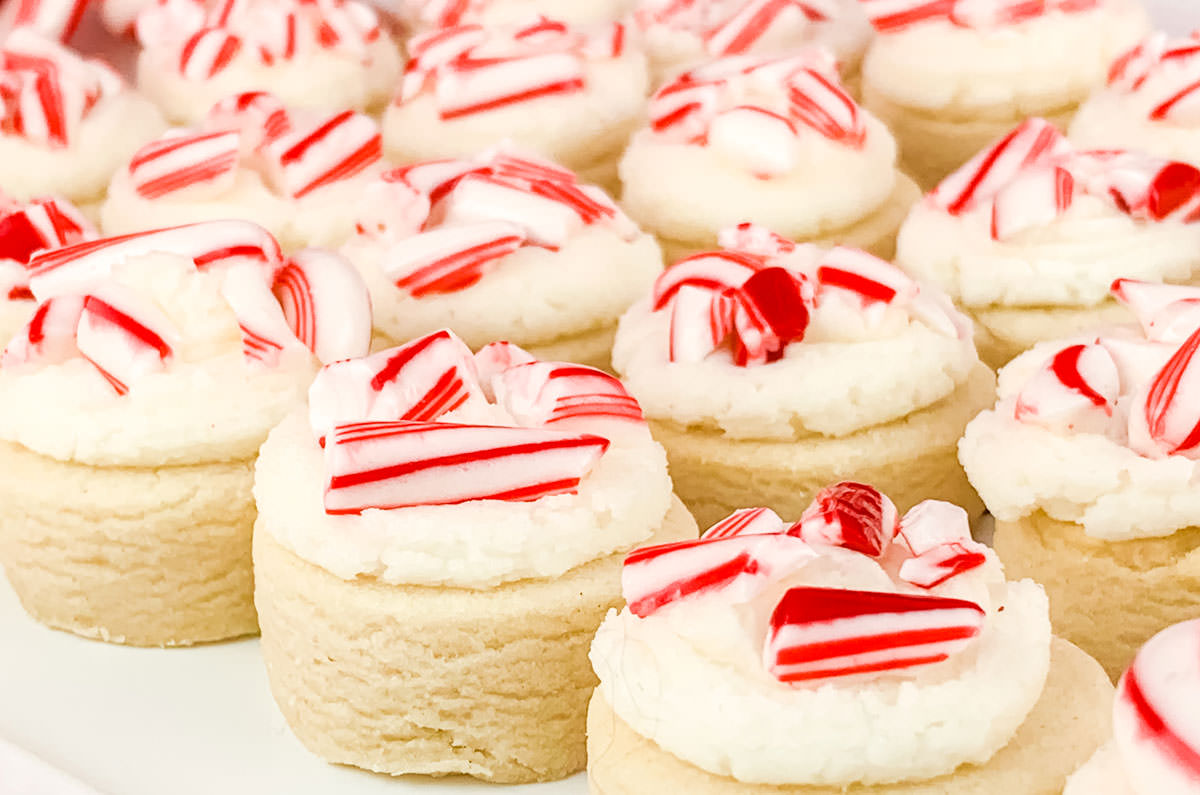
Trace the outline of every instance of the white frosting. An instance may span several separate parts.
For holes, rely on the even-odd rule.
[[[746,5],[748,0],[726,0],[722,2],[696,3],[687,9],[676,13],[662,13],[665,7],[679,5],[671,0],[650,0],[641,3],[636,17],[643,34],[645,46],[658,82],[713,57],[706,46],[703,35]],[[815,5],[823,11],[833,10],[825,20],[809,20],[796,13],[791,24],[780,24],[756,41],[746,52],[767,55],[784,54],[801,46],[819,44],[829,48],[837,57],[844,70],[856,69],[872,37],[872,28],[858,0],[828,0]]]
[[[0,298],[0,348],[7,344],[9,340],[19,333],[32,316],[36,308],[36,303],[31,300],[11,300],[4,298]]]
[[[782,359],[767,364],[743,367],[735,365],[728,350],[719,350],[700,362],[670,362],[668,354],[670,311],[652,312],[649,298],[635,303],[621,319],[613,351],[613,364],[649,417],[689,425],[716,425],[730,438],[791,439],[803,431],[838,436],[894,420],[943,399],[963,383],[979,362],[971,339],[947,336],[917,320],[899,319],[878,336],[856,341],[809,341],[788,345]],[[826,324],[849,328],[850,322]]]
[[[172,122],[187,124],[200,120],[216,102],[229,96],[248,91],[260,90],[272,92],[289,108],[310,108],[340,111],[345,109],[366,110],[379,107],[386,101],[400,72],[401,60],[395,44],[384,34],[365,46],[365,57],[327,49],[311,49],[298,58],[278,60],[268,66],[250,48],[243,48],[223,70],[206,80],[192,80],[183,76],[178,67],[180,55],[176,47],[145,47],[140,53],[137,64],[138,87],[152,99]]]
[[[377,164],[352,177],[321,187],[295,200],[268,187],[258,172],[243,165],[236,173],[234,185],[219,196],[189,197],[186,191],[149,200],[138,194],[128,168],[122,168],[114,175],[106,200],[100,208],[100,225],[107,236],[210,220],[241,219],[252,221],[266,228],[287,251],[310,246],[332,247],[340,244],[354,233],[355,207],[365,186],[382,171],[384,166]]]
[[[604,696],[624,723],[671,754],[712,773],[755,784],[832,786],[921,780],[947,774],[963,763],[983,763],[1009,742],[1041,694],[1049,668],[1050,628],[1046,595],[1033,581],[991,584],[991,600],[1005,609],[990,612],[974,646],[943,663],[871,678],[853,677],[794,687],[777,681],[763,667],[761,642],[766,626],[745,606],[732,606],[718,593],[677,602],[643,620],[626,611],[610,613],[596,635],[590,655]],[[880,579],[872,580],[869,590],[895,590],[887,576],[865,557],[845,552],[860,562],[849,569],[823,566],[828,557],[806,565],[763,599],[777,601],[783,589],[797,584],[863,588],[862,567],[872,566]]]
[[[369,574],[387,583],[483,588],[526,578],[553,578],[590,561],[632,547],[650,537],[666,516],[672,494],[665,454],[643,425],[599,421],[596,431],[612,443],[575,494],[552,495],[530,502],[479,500],[453,505],[411,507],[391,510],[368,509],[360,515],[327,515],[322,506],[326,475],[322,454],[303,411],[296,411],[270,433],[258,460],[254,491],[259,511],[258,531],[264,531],[303,558],[346,580]],[[438,421],[495,424],[515,424],[499,408],[469,405]],[[571,430],[588,432],[580,421]]]
[[[161,133],[167,127],[155,106],[138,94],[129,89],[101,98],[80,123],[74,137],[65,148],[47,147],[13,134],[0,132],[0,189],[19,200],[27,200],[47,195],[61,195],[79,203],[101,198],[110,178],[141,146]]]
[[[1137,41],[1148,28],[1146,13],[1135,0],[1103,0],[1096,9],[1074,13],[1052,12],[1016,24],[977,28],[957,26],[948,20],[937,20],[877,35],[863,63],[864,82],[895,104],[932,112],[949,109],[970,113],[997,108],[1007,118],[1044,113],[1079,103],[1093,88],[1103,82],[1111,59]]]
[[[1078,770],[1068,778],[1062,795],[1137,795],[1129,781],[1114,743],[1110,742],[1104,745]]]
[[[409,99],[390,105],[382,121],[386,156],[397,162],[416,162],[444,157],[466,157],[505,139],[575,170],[589,166],[620,149],[643,113],[648,84],[645,59],[640,51],[627,46],[623,55],[615,59],[587,60],[583,64],[585,86],[582,91],[544,96],[446,120],[440,118],[435,93],[427,89]]]
[[[1200,462],[1176,454],[1155,460],[1134,453],[1120,436],[1078,432],[1069,434],[1017,420],[1014,415],[1017,396],[1038,368],[1072,341],[1044,342],[1013,360],[1000,373],[997,407],[981,413],[967,426],[958,454],[971,482],[993,515],[1003,521],[1014,521],[1040,510],[1055,520],[1078,523],[1089,537],[1114,541],[1168,536],[1181,529],[1200,525],[1200,494],[1194,485],[1200,481]],[[1118,417],[1128,402],[1131,386],[1126,384],[1117,405]],[[1131,332],[1113,331],[1113,336],[1141,337]],[[1082,337],[1075,342],[1093,342],[1093,337]]]
[[[453,329],[469,346],[478,347],[500,338],[524,345],[534,345],[613,324],[625,309],[647,291],[662,268],[661,254],[652,236],[639,235],[629,242],[609,227],[588,226],[574,234],[558,251],[526,246],[496,262],[493,269],[474,285],[454,292],[415,297],[396,286],[379,266],[389,246],[365,236],[355,237],[340,252],[358,267],[371,293],[376,327],[393,340],[405,341],[446,326]]]
[[[715,231],[748,220],[793,239],[810,238],[851,225],[880,208],[894,192],[896,144],[882,123],[864,113],[867,132],[863,150],[847,147],[815,133],[795,138],[792,170],[765,180],[714,147],[673,142],[644,129],[635,134],[618,167],[624,187],[622,201],[632,215],[664,236],[683,241],[703,241],[713,236]]]
[[[238,320],[220,293],[221,272],[200,272],[185,258],[168,254],[154,254],[129,260],[113,268],[113,280],[150,300],[177,329],[181,341],[165,370],[143,376],[126,395],[117,396],[94,367],[80,357],[55,365],[0,369],[0,439],[18,443],[45,456],[97,466],[158,466],[252,458],[270,429],[302,400],[316,366],[311,356],[300,346],[285,349],[279,367],[265,369],[253,367],[244,362]]]
[[[1053,222],[1021,231],[1008,240],[994,240],[991,234],[992,202],[981,202],[955,217],[928,199],[913,208],[898,234],[896,263],[910,274],[938,285],[967,307],[1095,306],[1108,300],[1108,289],[1115,279],[1124,277],[1157,281],[1188,282],[1200,268],[1200,225],[1171,218],[1160,222],[1135,220],[1108,200],[1077,191],[1072,205]]]

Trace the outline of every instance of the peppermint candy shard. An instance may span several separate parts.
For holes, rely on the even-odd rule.
[[[1060,166],[1045,166],[1028,169],[1018,175],[996,193],[992,207],[991,236],[994,240],[1008,240],[1026,230],[1049,225],[1069,209],[1074,202],[1075,180],[1071,173]]]
[[[878,32],[894,32],[932,20],[947,19],[955,7],[955,0],[859,0],[861,5],[872,25]]]
[[[728,293],[714,293],[706,289],[684,284],[676,293],[670,307],[669,345],[668,356],[670,362],[700,362],[719,347],[734,328],[735,299]]]
[[[266,144],[263,151],[267,158],[268,172],[278,190],[298,200],[322,187],[356,176],[382,160],[382,140],[377,123],[366,115],[348,110],[328,117],[316,119],[303,126],[296,126]]]
[[[387,251],[381,265],[382,270],[401,289],[418,298],[427,295],[455,292],[476,284],[488,273],[500,264],[501,260],[521,248],[525,242],[524,230],[503,220],[451,226],[427,231],[405,238]]]
[[[249,262],[227,268],[222,281],[221,293],[237,318],[243,341],[243,356],[248,363],[269,367],[277,366],[285,349],[299,344],[269,286],[262,268]]]
[[[285,105],[273,94],[263,91],[251,91],[231,96],[217,102],[207,113],[203,125],[205,129],[217,131],[233,131],[239,134],[244,154],[256,151],[266,144],[280,137],[291,129],[291,118]]]
[[[1129,447],[1141,455],[1153,458],[1160,458],[1177,454],[1192,458],[1200,457],[1200,364],[1196,360],[1196,353],[1200,346],[1200,329],[1186,339],[1144,390],[1136,395],[1130,410],[1129,431]]]
[[[895,539],[913,556],[920,556],[943,545],[957,543],[974,543],[971,534],[968,513],[958,505],[938,500],[925,500],[912,507],[901,519]]]
[[[656,280],[653,289],[653,309],[657,311],[667,306],[681,288],[685,285],[717,292],[732,288],[740,287],[754,274],[765,267],[764,259],[759,255],[730,250],[693,255],[681,260],[673,266],[662,272]]]
[[[20,332],[8,343],[0,357],[0,368],[11,368],[29,364],[59,364],[75,357],[79,353],[76,343],[76,333],[83,310],[83,295],[63,295],[42,302]]]
[[[128,172],[135,191],[142,197],[151,200],[190,189],[208,188],[216,192],[227,190],[233,186],[239,159],[240,141],[238,132],[214,132],[188,133],[167,136],[145,146],[135,154],[128,166]]]
[[[741,535],[712,539],[704,538],[636,549],[627,556],[622,571],[622,591],[633,615],[644,618],[677,601],[718,592],[728,601],[739,604],[750,601],[768,587],[773,580],[797,569],[818,556],[801,539],[781,534],[765,535]]]
[[[585,434],[575,435],[543,429],[397,421],[348,424],[336,427],[327,442],[325,455],[329,478],[325,494],[325,509],[328,514],[359,514],[368,509],[391,509],[428,505],[458,504],[478,500],[531,501],[552,495],[576,493],[582,479],[590,472],[610,444],[605,438]]]
[[[734,361],[739,366],[765,363],[781,358],[787,345],[793,342],[802,341],[811,319],[810,308],[812,291],[803,278],[782,267],[769,267],[754,273],[734,294]]]
[[[739,509],[710,527],[702,535],[703,540],[711,540],[735,536],[783,533],[787,526],[775,511],[764,507]]]
[[[571,363],[533,361],[513,366],[493,377],[491,384],[497,403],[505,408],[523,426],[542,426],[584,420],[590,421],[601,419],[643,423],[644,417],[639,404],[618,379],[595,368]]]
[[[788,532],[812,544],[825,544],[846,548],[874,558],[881,557],[895,537],[899,526],[897,509],[890,499],[872,486],[851,481],[845,481],[821,489],[798,521]]]
[[[126,290],[117,290],[113,284],[101,292],[85,295],[76,333],[76,344],[80,353],[96,368],[117,394],[124,395],[143,377],[163,370],[174,352],[172,343],[178,334],[162,314],[139,301]]]
[[[864,251],[842,246],[838,246],[826,252],[816,272],[816,280],[821,293],[832,288],[855,294],[861,299],[864,305],[872,303],[891,303],[899,299],[912,300],[920,290],[917,283],[897,267]]]
[[[798,71],[791,76],[788,86],[791,114],[796,118],[828,139],[856,148],[863,148],[866,136],[866,127],[857,103],[838,83],[836,76],[831,77],[811,68],[806,68]]]
[[[320,249],[305,249],[293,255],[275,274],[272,288],[292,333],[325,364],[342,359],[364,356],[369,350],[372,333],[372,311],[368,290],[358,270],[340,255]]]
[[[818,3],[797,2],[797,0],[749,0],[738,5],[728,17],[704,34],[706,49],[711,55],[721,56],[748,52],[775,28],[783,24],[791,17],[794,24],[796,16],[802,22],[827,19],[832,11]],[[690,3],[670,3],[658,16],[669,21],[670,15],[680,10],[693,8]]]
[[[1200,326],[1200,288],[1186,285],[1177,285],[1118,278],[1110,289],[1111,294],[1131,310],[1137,318],[1147,339],[1160,342],[1180,343]]]
[[[939,663],[966,650],[981,631],[985,618],[984,610],[973,602],[920,594],[906,594],[797,586],[787,591],[771,614],[764,650],[764,661],[769,672],[783,683],[799,683],[914,668]]]
[[[1170,626],[1151,638],[1139,651],[1119,682],[1114,703],[1114,738],[1124,769],[1133,780],[1155,782],[1155,792],[1165,795],[1186,795],[1195,791],[1200,777],[1200,725],[1195,707],[1200,697],[1200,621],[1190,620]]]
[[[494,400],[495,396],[491,386],[494,378],[510,368],[520,365],[535,362],[536,358],[519,346],[506,341],[498,341],[487,344],[474,354],[474,361],[479,382],[489,400]]]
[[[929,200],[952,215],[958,215],[993,197],[1025,168],[1047,162],[1059,156],[1069,154],[1071,149],[1064,136],[1047,120],[1035,117],[1025,121],[993,145],[982,151],[957,170],[945,178],[929,195]]]
[[[1064,348],[1055,353],[1024,386],[1018,395],[1013,416],[1019,421],[1055,429],[1084,432],[1104,432],[1113,414],[1121,383],[1118,367],[1108,350],[1101,344],[1076,344]]]
[[[13,262],[23,267],[28,265],[35,254],[45,250],[59,248],[99,237],[92,225],[72,204],[59,199],[47,198],[35,200],[23,205],[14,203],[11,207],[4,207],[0,202],[0,262]]]
[[[948,542],[902,562],[899,571],[899,578],[918,587],[929,589],[936,587],[959,575],[983,566],[987,562],[986,549],[983,545],[972,542]]]

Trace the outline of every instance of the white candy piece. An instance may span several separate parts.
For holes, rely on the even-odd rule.
[[[145,376],[164,370],[179,341],[178,331],[158,308],[143,301],[131,290],[116,284],[107,284],[91,290],[85,297],[76,333],[76,344],[81,354],[96,367],[118,394],[125,394]]]
[[[1179,454],[1191,459],[1200,458],[1200,362],[1195,358],[1200,345],[1200,329],[1197,329],[1176,351],[1153,379],[1133,396],[1129,412],[1128,440],[1130,449],[1146,457],[1157,459]]]
[[[19,334],[10,341],[0,357],[0,368],[11,368],[29,364],[58,364],[75,357],[79,352],[76,342],[76,334],[83,308],[84,298],[80,295],[64,295],[43,301]]]
[[[1120,393],[1121,379],[1116,363],[1106,348],[1097,344],[1077,344],[1062,349],[1049,359],[1027,383],[1018,395],[1015,411],[1015,418],[1022,422],[1065,432],[1103,434],[1109,431],[1117,398]]]
[[[707,540],[736,536],[783,533],[787,526],[777,513],[769,508],[757,507],[739,509],[710,527],[702,533],[702,539]]]
[[[280,305],[272,293],[262,268],[251,263],[242,263],[228,268],[222,277],[221,293],[237,317],[243,337],[243,353],[247,361],[265,367],[278,365],[283,350],[302,346],[289,324]]]

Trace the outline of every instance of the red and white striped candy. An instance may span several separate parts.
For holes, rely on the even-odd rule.
[[[409,59],[404,71],[396,101],[402,103],[412,99],[434,82],[438,69],[458,59],[466,57],[472,49],[488,40],[488,32],[481,25],[457,25],[451,27],[439,28],[423,34],[419,34],[410,39],[407,46]]]
[[[1153,637],[1143,646],[1119,682],[1113,709],[1113,736],[1125,774],[1132,781],[1153,783],[1146,791],[1159,795],[1190,795],[1200,789],[1200,681],[1200,620],[1191,620],[1170,626]]]
[[[853,294],[865,305],[876,303],[888,304],[898,301],[909,302],[919,293],[919,285],[897,267],[862,250],[841,246],[828,250],[822,258],[816,272],[816,278],[819,289],[818,302],[827,291],[835,290]]]
[[[948,18],[955,5],[955,0],[859,0],[861,6],[878,32],[892,32],[902,30],[911,26]]]
[[[419,18],[431,27],[438,28],[446,28],[458,25],[463,21],[465,15],[473,4],[470,0],[411,0],[409,6],[416,6]]]
[[[446,505],[478,500],[529,501],[552,495],[576,493],[581,480],[590,472],[608,447],[608,441],[598,436],[569,434],[542,429],[395,421],[361,423],[337,426],[326,445],[326,464],[329,478],[325,494],[325,512],[332,514],[357,514],[370,508],[390,509],[423,505]]]
[[[707,51],[712,55],[721,56],[748,52],[775,30],[785,26],[803,25],[809,20],[825,19],[833,9],[822,8],[820,3],[799,2],[795,0],[747,0],[734,9],[733,13],[709,31],[704,36]]]
[[[29,364],[58,364],[77,356],[76,333],[83,308],[84,297],[77,295],[65,295],[42,302],[19,334],[10,341],[0,357],[0,367],[9,368]]]
[[[810,67],[794,73],[790,78],[788,87],[791,115],[828,139],[860,149],[865,142],[866,130],[864,121],[857,104],[837,81],[836,75],[830,76]]]
[[[524,229],[506,221],[485,221],[444,227],[419,233],[403,239],[386,252],[380,266],[384,273],[401,289],[418,298],[427,295],[455,292],[472,286],[500,264],[500,260],[521,248],[525,241]]]
[[[628,554],[622,570],[622,593],[633,615],[644,618],[677,601],[719,592],[727,602],[742,603],[750,601],[761,593],[776,579],[796,570],[817,557],[817,553],[799,538],[781,534],[741,535],[712,539],[705,538],[640,548]]]
[[[251,222],[236,220],[219,220],[135,233],[76,244],[38,254],[30,262],[31,288],[40,300],[56,295],[85,289],[92,283],[109,275],[113,266],[128,259],[155,253],[167,253],[190,258],[198,269],[210,268],[245,260],[273,267],[282,260],[279,244],[265,229]]]
[[[464,175],[471,173],[487,173],[488,167],[468,160],[438,159],[404,166],[385,172],[384,178],[393,181],[402,181],[417,191],[428,196],[431,202],[437,202],[447,194]]]
[[[691,142],[702,142],[708,130],[708,120],[718,111],[724,91],[718,82],[696,80],[690,71],[660,88],[649,100],[647,111],[650,128],[657,134],[669,136],[676,140]]]
[[[494,400],[493,380],[506,370],[524,364],[535,362],[536,358],[519,346],[506,341],[499,341],[483,346],[473,357],[480,386],[489,400]]]
[[[178,332],[166,317],[154,307],[142,301],[131,291],[114,284],[90,292],[84,299],[76,333],[76,344],[80,353],[92,364],[119,395],[124,395],[145,376],[162,371],[177,345]]]
[[[1200,288],[1128,279],[1117,279],[1109,291],[1135,314],[1148,340],[1180,344],[1200,326]]]
[[[1070,172],[1060,166],[1046,165],[1025,170],[997,192],[994,198],[991,222],[991,237],[996,240],[1007,240],[1028,229],[1047,226],[1068,210],[1073,204],[1075,181]]]
[[[930,200],[950,213],[957,215],[994,196],[1024,169],[1070,153],[1070,146],[1063,135],[1049,122],[1040,118],[1029,118],[999,141],[978,154],[957,170],[945,178],[929,196]]]
[[[539,426],[578,421],[593,422],[600,419],[639,423],[644,421],[640,406],[616,378],[595,368],[569,363],[536,361],[512,366],[493,378],[491,383],[497,403],[504,407],[522,426]]]
[[[838,546],[876,558],[882,556],[896,535],[899,525],[899,517],[896,507],[888,497],[872,486],[850,481],[846,481],[821,489],[794,527],[788,531],[810,543]]]
[[[187,39],[180,52],[178,66],[181,76],[188,80],[203,81],[211,79],[228,67],[243,47],[242,38],[225,29],[213,27],[198,30]]]
[[[32,292],[29,288],[27,274],[23,266],[10,260],[0,260],[0,301],[35,301]]]
[[[761,226],[747,222],[718,231],[718,243],[722,249],[755,255],[767,259],[786,256],[797,250],[797,244]]]
[[[683,259],[660,274],[653,287],[653,309],[658,310],[668,305],[684,285],[714,292],[741,287],[748,279],[765,266],[762,256],[731,250],[724,250],[694,255]]]
[[[720,346],[733,330],[736,307],[736,301],[729,293],[717,292],[683,283],[678,289],[670,306],[669,344],[668,357],[671,362],[701,362]]]
[[[10,29],[23,27],[30,28],[43,36],[65,42],[70,39],[76,29],[89,0],[13,0],[6,11],[5,20]]]
[[[1130,91],[1136,90],[1159,64],[1168,47],[1168,34],[1163,31],[1156,31],[1133,47],[1123,53],[1112,62],[1107,77],[1107,85]]]
[[[787,527],[779,515],[769,508],[758,507],[739,509],[708,528],[702,535],[703,540],[711,540],[736,536],[772,534],[782,533]]]
[[[734,359],[739,366],[764,363],[780,358],[789,342],[802,341],[810,320],[811,288],[803,279],[785,268],[771,267],[756,272],[735,292],[734,325],[735,336]]]
[[[901,564],[898,574],[901,579],[913,585],[923,588],[930,589],[943,584],[955,577],[983,566],[987,562],[986,547],[974,542],[950,542],[937,547],[920,555],[906,560]]]
[[[221,294],[237,317],[243,340],[243,355],[247,362],[268,367],[277,366],[284,350],[299,344],[269,286],[261,267],[250,263],[242,263],[226,269],[221,283]]]
[[[120,90],[123,82],[111,69],[95,61],[86,61],[58,43],[42,37],[29,28],[18,28],[5,39],[0,50],[0,129],[47,147],[65,147],[73,141],[79,125],[94,105],[106,94]]]
[[[962,27],[977,28],[995,27],[1014,24],[1043,15],[1048,8],[1054,5],[1054,0],[956,0],[950,18],[953,23]]]
[[[240,142],[238,132],[198,133],[186,132],[170,135],[147,145],[137,152],[128,165],[128,171],[135,190],[142,197],[151,200],[182,191],[200,192],[204,195],[216,195],[233,187],[238,163]]]
[[[0,208],[0,263],[11,262],[23,266],[28,265],[34,255],[43,250],[57,248],[95,238],[97,234],[91,223],[70,203],[56,199],[38,199],[24,205],[15,205],[10,209]]]
[[[384,172],[380,179],[371,181],[364,189],[356,224],[356,233],[377,239],[402,240],[419,232],[428,220],[431,207],[429,197],[419,192],[403,179],[396,176],[396,171]]]
[[[559,195],[539,195],[523,185],[481,174],[468,174],[460,179],[443,201],[444,223],[448,225],[493,221],[505,221],[519,226],[530,243],[556,249],[562,246],[586,221],[579,209]]]
[[[435,90],[440,119],[450,120],[508,107],[540,98],[582,92],[585,87],[585,74],[581,60],[572,54],[551,52],[524,57],[461,59],[440,71]]]
[[[307,249],[294,254],[275,275],[272,288],[290,328],[296,337],[324,363],[365,355],[369,350],[372,331],[372,311],[368,290],[358,270],[340,255],[320,249]]]
[[[355,176],[378,163],[382,157],[382,142],[377,123],[365,115],[348,110],[335,115],[303,123],[295,122],[292,129],[268,143],[263,150],[267,158],[268,175],[278,190],[294,198],[299,199],[320,188]]]
[[[968,513],[959,506],[940,500],[925,500],[909,509],[900,520],[895,540],[913,556],[921,555],[945,544],[972,542]]]
[[[1177,350],[1147,386],[1136,394],[1130,407],[1129,428],[1129,446],[1133,451],[1150,458],[1161,458],[1173,455],[1182,455],[1189,458],[1200,458],[1200,361],[1195,357],[1200,345],[1200,329],[1197,329]]]
[[[769,672],[782,682],[794,683],[913,668],[938,663],[966,650],[981,632],[986,612],[974,602],[930,596],[830,588],[800,587],[788,589],[771,615],[764,649],[764,662]]]
[[[232,130],[240,134],[244,154],[255,151],[286,133],[291,127],[291,119],[285,106],[275,95],[262,91],[253,91],[230,96],[216,103],[206,115],[203,125],[205,130],[221,131]]]
[[[1124,152],[1108,159],[1107,166],[1089,189],[1101,195],[1107,192],[1121,210],[1138,219],[1161,220],[1170,216],[1182,217],[1187,222],[1195,221],[1200,215],[1200,170],[1189,164],[1176,161],[1168,161],[1141,154]]]
[[[1087,433],[1104,433],[1108,428],[1120,390],[1121,380],[1117,365],[1104,346],[1097,344],[1076,344],[1064,348],[1051,357],[1027,383],[1018,395],[1014,415],[1019,422],[1060,430]]]

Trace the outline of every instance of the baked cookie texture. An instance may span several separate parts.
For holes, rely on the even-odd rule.
[[[583,769],[586,762],[584,727],[587,703],[596,682],[587,654],[595,629],[609,610],[621,607],[620,579],[624,553],[610,555],[575,568],[560,578],[521,580],[485,590],[388,585],[367,577],[346,581],[294,555],[261,529],[254,535],[255,597],[263,628],[262,650],[273,694],[293,731],[308,748],[326,760],[390,774],[467,775],[498,783],[520,783],[558,779]],[[650,544],[696,537],[699,528],[677,499]]]
[[[1111,300],[1094,307],[991,307],[969,310],[975,322],[975,339],[980,358],[984,363],[996,370],[1040,342],[1051,339],[1060,339],[1131,321],[1129,310]]]
[[[1116,681],[1139,649],[1148,639],[1165,627],[1200,614],[1200,528],[1186,528],[1166,537],[1115,542],[1088,537],[1078,524],[1056,520],[1039,511],[1017,521],[997,521],[993,545],[1011,577],[1031,577],[1044,586],[1050,598],[1051,619],[1055,632],[1091,654]]]
[[[897,420],[838,437],[813,435],[787,440],[733,440],[714,430],[687,428],[662,420],[649,420],[653,436],[667,450],[670,470],[677,493],[702,527],[710,526],[739,507],[751,503],[770,507],[783,516],[800,516],[818,490],[833,482],[850,479],[871,483],[890,495],[901,513],[924,499],[941,499],[964,507],[972,518],[983,515],[984,505],[969,483],[957,458],[957,443],[967,423],[980,411],[992,405],[995,395],[995,377],[988,368],[979,364],[959,388],[941,401]]]
[[[803,786],[778,786],[743,783],[727,777],[716,776],[675,757],[629,728],[613,711],[598,690],[591,700],[588,717],[588,784],[591,795],[655,795],[669,792],[696,795],[855,795],[1002,795],[1008,793],[1059,795],[1068,775],[1107,739],[1111,730],[1112,685],[1096,661],[1068,642],[1054,638],[1050,673],[1041,697],[1012,741],[983,766],[962,766],[952,774],[928,781],[889,785],[837,787]]]
[[[10,443],[0,443],[0,500],[6,507],[0,518],[0,560],[25,610],[44,624],[90,638],[137,646],[179,646],[255,634],[259,630],[252,601],[253,582],[249,552],[255,512],[252,494],[253,460],[148,468],[91,466],[55,460]]]

